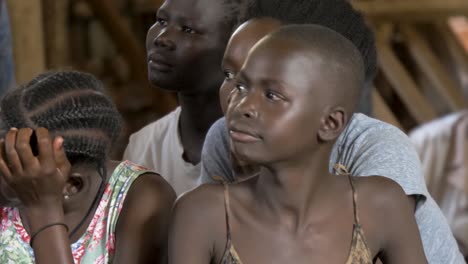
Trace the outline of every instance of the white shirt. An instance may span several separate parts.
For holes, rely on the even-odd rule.
[[[468,192],[466,155],[468,154],[465,141],[468,130],[467,126],[462,124],[463,118],[468,118],[468,112],[458,112],[433,121],[418,128],[411,133],[410,137],[419,153],[422,163],[428,188],[430,192],[442,210],[450,225],[455,236],[464,247],[468,249]],[[464,166],[453,166],[454,164],[462,165]]]
[[[129,143],[125,151],[123,158],[144,166],[159,173],[173,188],[178,196],[179,195],[197,186],[197,182],[200,172],[200,164],[194,165],[184,160],[183,156],[184,150],[180,138],[178,127],[181,110],[178,106],[176,109],[162,118],[146,126],[130,136]]]

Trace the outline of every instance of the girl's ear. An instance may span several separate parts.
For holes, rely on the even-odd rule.
[[[64,188],[63,194],[64,192],[64,197],[71,197],[76,194],[80,192],[83,188],[84,184],[83,175],[82,175],[78,173],[72,173],[68,179],[68,180]]]
[[[321,123],[318,132],[318,137],[319,141],[324,142],[332,141],[337,139],[346,126],[347,122],[347,114],[344,108],[340,107],[332,108],[325,112],[321,119]]]

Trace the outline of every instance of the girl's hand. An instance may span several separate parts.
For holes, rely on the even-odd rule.
[[[63,191],[69,176],[71,166],[66,156],[63,146],[63,140],[60,136],[52,142],[50,135],[47,129],[43,128],[39,128],[35,130],[37,138],[38,156],[34,156],[30,144],[30,138],[34,131],[29,128],[21,128],[20,130],[12,129],[6,134],[5,139],[0,142],[0,172],[5,181],[13,190],[23,206],[27,209],[53,209],[63,210]]]

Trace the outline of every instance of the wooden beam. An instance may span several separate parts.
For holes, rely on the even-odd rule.
[[[45,41],[46,59],[47,67],[54,69],[61,68],[70,64],[69,58],[68,27],[68,19],[70,0],[43,0],[44,20],[44,28],[46,43]]]
[[[459,80],[460,85],[462,85],[464,94],[466,100],[468,100],[468,53],[460,42],[455,34],[449,26],[445,23],[437,23],[436,26],[437,31],[442,37],[446,44],[447,49],[452,59],[456,66],[457,75]]]
[[[451,111],[458,111],[466,107],[463,95],[462,90],[452,78],[450,78],[449,74],[440,62],[422,35],[410,25],[404,25],[400,28],[406,40],[406,43],[412,56],[419,67],[431,83],[435,90],[430,92],[435,93],[440,100],[449,107]]]
[[[430,105],[426,98],[421,93],[419,88],[410,75],[401,63],[390,46],[389,39],[378,33],[376,42],[378,50],[378,56],[381,69],[397,94],[404,104],[411,115],[415,118],[418,123],[424,123],[436,118],[437,116],[434,110]]]
[[[19,84],[25,83],[46,70],[45,61],[44,35],[43,32],[42,7],[41,0],[29,0],[25,1],[11,0],[7,0],[9,14],[10,18],[12,35],[13,53],[15,61],[15,67],[16,79]]]
[[[402,127],[400,123],[393,113],[390,108],[384,100],[379,91],[375,88],[374,88],[372,93],[373,109],[373,116],[378,119],[393,125],[401,129],[402,129]]]
[[[354,0],[352,3],[354,7],[372,19],[384,20],[407,21],[432,21],[436,18],[444,18],[456,15],[468,15],[468,1],[464,0],[423,0],[425,1],[407,0],[381,1],[374,1]]]

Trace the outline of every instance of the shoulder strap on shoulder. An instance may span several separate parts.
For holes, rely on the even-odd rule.
[[[230,243],[231,239],[230,226],[229,215],[230,209],[229,190],[228,184],[225,182],[223,182],[224,188],[224,196],[225,212],[226,222],[227,240],[228,244]]]
[[[334,169],[337,174],[340,175],[347,176],[350,183],[351,188],[352,192],[353,209],[354,219],[355,224],[359,224],[358,208],[357,199],[357,194],[354,183],[353,179],[347,168],[343,165],[338,163],[334,165]]]

